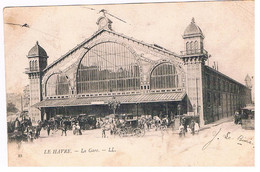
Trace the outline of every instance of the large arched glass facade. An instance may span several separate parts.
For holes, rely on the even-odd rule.
[[[124,46],[120,44],[113,42],[105,42],[97,45],[91,48],[84,56],[80,62],[77,74],[77,92],[80,94],[86,93],[103,92],[123,91],[134,90],[140,90],[140,71],[138,63],[134,55]]]
[[[154,68],[151,74],[150,82],[151,88],[152,89],[157,89],[172,88],[176,88],[180,86],[179,81],[179,77],[177,73],[176,69],[174,65],[170,63],[162,63]]]
[[[46,96],[52,96],[61,95],[65,95],[69,94],[69,83],[66,77],[67,76],[65,76],[61,74],[54,74],[47,80],[46,87]]]

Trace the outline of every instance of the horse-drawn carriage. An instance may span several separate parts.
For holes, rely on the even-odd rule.
[[[80,114],[78,118],[78,121],[81,129],[83,130],[96,129],[96,124],[97,122],[96,117],[97,116],[93,115]]]
[[[255,120],[255,110],[254,106],[250,105],[252,106],[249,105],[241,109],[241,124],[243,129],[250,129],[252,130],[256,127],[254,126]]]
[[[23,118],[23,120],[19,121],[18,118],[14,121],[10,121],[7,123],[8,131],[8,141],[12,142],[15,141],[18,143],[20,143],[23,141],[32,141],[38,137],[37,132],[37,126],[32,126],[32,124],[30,120],[26,118]]]
[[[125,120],[125,121],[124,125],[120,128],[119,132],[119,136],[121,137],[130,136],[128,135],[132,136],[143,137],[145,134],[145,130],[143,129],[141,129],[140,124],[139,126],[138,120],[132,119],[128,119],[130,120]]]

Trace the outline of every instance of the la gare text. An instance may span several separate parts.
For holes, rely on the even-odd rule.
[[[82,148],[78,151],[78,150],[73,151],[70,149],[46,149],[44,150],[44,154],[69,154],[74,152],[77,153],[90,153],[105,152],[116,152],[115,148],[114,147],[110,147],[107,149],[100,149],[102,150],[95,148],[90,148],[86,149]]]

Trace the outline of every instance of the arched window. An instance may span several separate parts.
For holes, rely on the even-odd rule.
[[[193,51],[194,49],[193,41],[191,41],[190,44],[190,50]]]
[[[30,70],[32,70],[32,60],[31,62],[30,60],[29,65]]]
[[[104,42],[106,43],[101,43],[91,48],[84,56],[80,62],[77,74],[77,91],[80,95],[82,93],[105,92],[121,91],[134,90],[140,90],[140,71],[138,63],[134,55],[124,46],[120,44],[112,42]]]
[[[61,74],[56,74],[52,75],[47,81],[46,86],[46,96],[65,95],[69,94],[69,83],[66,76],[65,76]]]
[[[174,88],[179,87],[179,77],[177,73],[176,69],[174,65],[170,63],[164,63],[159,65],[154,68],[151,74],[150,82],[151,86],[151,89],[155,89],[170,88]]]
[[[35,64],[35,70],[38,70],[38,64],[36,59]]]
[[[35,65],[34,59],[32,62],[32,70],[35,70],[34,63]]]
[[[186,50],[188,54],[190,47],[188,46],[190,46],[188,41],[186,44]]]
[[[195,41],[194,46],[195,52],[199,52],[198,43],[199,42]]]

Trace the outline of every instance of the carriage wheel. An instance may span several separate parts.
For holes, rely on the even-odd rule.
[[[135,130],[133,131],[135,136],[140,137],[143,135],[142,132],[143,131],[139,128],[135,128],[137,129],[133,129]]]
[[[162,127],[161,125],[161,130],[164,131],[166,131],[167,128],[164,124]]]
[[[142,138],[145,134],[145,129],[140,130],[142,131],[141,136]]]
[[[119,133],[120,138],[121,137],[125,137],[126,135],[126,131],[124,130],[120,130]]]

